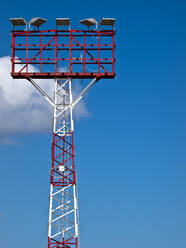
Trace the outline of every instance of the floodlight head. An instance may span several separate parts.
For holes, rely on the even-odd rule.
[[[108,26],[112,26],[113,27],[115,23],[115,18],[102,18],[100,22],[100,25]]]
[[[56,18],[56,30],[58,26],[68,26],[70,31],[70,18]]]
[[[70,18],[56,18],[56,26],[64,26],[65,25],[70,26]]]
[[[24,18],[10,18],[10,22],[12,23],[14,29],[15,26],[27,26],[27,23]]]
[[[34,18],[32,18],[29,23],[29,25],[31,25],[37,27],[39,30],[39,27],[47,21],[48,20],[38,17]]]
[[[92,26],[96,25],[97,27],[97,23],[96,19],[92,18],[86,18],[88,19],[81,20],[80,23],[88,27],[88,30],[90,26]]]

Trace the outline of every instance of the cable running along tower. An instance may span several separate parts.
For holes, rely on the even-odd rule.
[[[11,60],[12,64],[11,74],[14,79],[27,79],[41,94],[52,106],[54,110],[53,123],[52,162],[50,173],[50,192],[49,211],[48,234],[48,248],[75,248],[79,247],[78,218],[78,203],[76,175],[75,169],[74,154],[73,131],[74,133],[73,112],[74,107],[97,81],[116,77],[114,68],[115,58],[114,52],[115,48],[114,35],[115,37],[114,18],[102,18],[98,26],[98,22],[93,18],[88,18],[79,22],[85,26],[83,30],[70,29],[70,18],[56,18],[56,29],[48,30],[40,30],[40,26],[47,21],[41,18],[32,18],[28,25],[24,18],[11,18],[10,20],[13,26],[12,35],[12,56]],[[43,90],[35,80],[37,79],[55,79],[54,100]],[[82,79],[89,80],[80,94],[72,97],[73,79]]]

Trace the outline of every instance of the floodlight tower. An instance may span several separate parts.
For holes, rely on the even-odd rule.
[[[40,26],[46,22],[46,19],[38,17],[30,20],[29,25],[35,26],[37,30],[27,30],[27,24],[24,18],[12,18],[10,20],[13,25],[12,36],[12,67],[11,74],[14,79],[27,79],[44,97],[54,108],[53,125],[52,160],[52,165],[50,171],[50,191],[49,212],[48,235],[48,248],[76,248],[79,246],[78,217],[78,203],[76,174],[75,170],[73,132],[74,132],[73,113],[74,107],[90,89],[97,82],[101,79],[115,78],[114,62],[115,64],[115,57],[114,53],[115,47],[114,36],[115,38],[114,18],[102,18],[99,24],[99,30],[97,30],[97,21],[93,18],[88,18],[79,22],[87,28],[83,29],[71,29],[70,18],[56,18],[56,29],[48,30],[40,30]],[[46,92],[36,83],[35,79],[54,79],[55,83],[54,95],[54,99],[48,96]],[[78,96],[72,95],[73,79],[90,79]],[[26,26],[25,30],[18,29],[17,26]]]

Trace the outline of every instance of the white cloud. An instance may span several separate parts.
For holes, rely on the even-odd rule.
[[[87,109],[85,105],[85,101],[82,100],[80,100],[77,105],[75,105],[73,114],[74,114],[75,121],[76,120],[78,120],[83,117],[89,117],[90,115],[90,114]],[[83,90],[83,85],[78,82],[80,81],[75,81],[75,79],[72,85],[72,93],[74,100],[78,94]],[[84,96],[84,100],[85,100],[86,96]]]
[[[11,64],[9,56],[0,58],[0,144],[9,144],[14,142],[13,137],[18,134],[25,134],[31,132],[47,132],[51,129],[53,112],[52,108],[46,101],[35,89],[27,80],[19,79],[12,79],[10,74],[10,70]],[[51,80],[36,80],[42,88],[52,97],[53,93],[54,82]],[[88,116],[88,112],[85,106],[83,100],[77,106],[74,111],[75,119]],[[80,89],[80,86],[76,82],[73,92],[77,93]],[[36,71],[35,66],[32,70]]]

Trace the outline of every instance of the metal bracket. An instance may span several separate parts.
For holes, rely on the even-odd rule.
[[[94,78],[75,99],[71,104],[67,105],[66,109],[65,107],[60,113],[57,114],[59,115],[61,114],[69,108],[74,108],[75,106],[83,97],[95,84],[99,79],[100,78]],[[52,106],[57,108],[58,107],[60,106],[58,105],[56,105],[54,101],[49,97],[47,93],[43,90],[41,88],[32,78],[27,78],[27,79],[43,96]]]
[[[26,79],[39,91],[50,104],[54,107],[55,107],[55,104],[53,100],[39,87],[37,83],[36,85],[36,83],[33,79],[29,78]]]

